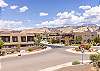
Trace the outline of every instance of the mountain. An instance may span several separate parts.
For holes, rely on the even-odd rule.
[[[86,23],[82,24],[82,26],[98,26],[96,24],[90,23]]]

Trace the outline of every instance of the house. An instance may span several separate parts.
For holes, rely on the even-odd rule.
[[[96,30],[93,30],[93,28],[87,27],[81,27],[77,29],[74,29],[73,32],[75,41],[77,37],[81,37],[82,39],[82,43],[85,42],[89,42],[93,40],[97,35],[97,34]]]
[[[0,31],[0,38],[4,43],[4,47],[9,47],[7,48],[16,47],[19,45],[22,47],[27,46],[33,46],[34,40],[34,33],[28,32],[19,31],[11,30],[2,30],[4,31]]]

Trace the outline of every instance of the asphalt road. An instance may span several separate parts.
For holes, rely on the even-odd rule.
[[[65,51],[65,49],[69,48],[67,47],[65,48],[55,48],[51,49],[51,50],[36,54],[31,55],[27,55],[19,57],[15,57],[2,59],[0,60],[1,64],[1,66],[2,66],[0,71],[38,71],[42,69],[46,69],[45,68],[61,64],[68,62],[77,60],[81,59],[81,55],[80,54],[76,54],[70,53]],[[84,55],[84,59],[88,59],[88,55]]]

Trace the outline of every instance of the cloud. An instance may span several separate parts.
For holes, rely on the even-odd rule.
[[[41,11],[40,16],[47,16],[48,14],[49,13],[42,12]]]
[[[85,10],[87,10],[91,8],[91,6],[81,6],[78,8]]]
[[[9,6],[8,5],[4,0],[0,0],[0,6],[1,8]]]
[[[0,20],[0,29],[16,29],[22,26],[23,25],[23,21],[19,21],[11,20]]]
[[[13,5],[9,7],[11,8],[9,9],[15,9],[19,6],[15,5]]]
[[[19,12],[24,12],[28,10],[28,7],[26,6],[21,7],[19,10],[21,11]]]
[[[85,18],[85,22],[90,22],[95,24],[100,25],[100,5],[98,6],[92,7],[92,8],[88,10],[84,10],[86,11],[83,13],[83,15]]]
[[[57,13],[54,19],[52,20],[48,20],[44,21],[39,24],[37,24],[37,26],[48,27],[54,27],[69,26],[79,26],[83,24],[84,23],[92,23],[100,26],[100,5],[98,6],[93,7],[87,6],[87,8],[84,8],[84,12],[82,13],[78,13],[74,11],[69,11],[71,12],[66,11]]]
[[[84,20],[84,17],[76,15],[77,14],[73,11],[69,12],[65,11],[65,12],[60,13],[62,12],[57,13],[56,18],[54,20],[50,20],[42,22],[40,23],[42,24],[37,24],[37,26],[42,26],[45,27],[43,26],[48,27],[57,27],[66,26],[70,25],[68,26],[75,25],[77,24],[78,26],[80,22]]]

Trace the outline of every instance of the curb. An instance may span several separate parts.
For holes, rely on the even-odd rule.
[[[54,71],[61,68],[66,67],[72,66],[76,66],[77,65],[72,65],[72,62],[67,62],[69,63],[66,63],[54,66],[50,67],[40,70],[41,71]],[[90,62],[90,60],[84,60],[85,63]],[[84,64],[80,64],[78,65],[82,65]],[[80,62],[81,62],[81,61],[80,60]]]
[[[27,55],[40,53],[46,51],[53,49],[49,47],[48,48],[38,51],[27,53],[22,53],[22,55]],[[13,54],[4,56],[0,56],[0,59],[12,57],[17,57],[19,53],[17,54]]]
[[[70,52],[76,54],[83,54],[81,52],[77,52],[72,50],[72,48],[68,49],[67,49],[64,51]],[[84,54],[95,54],[97,52],[84,52]]]

